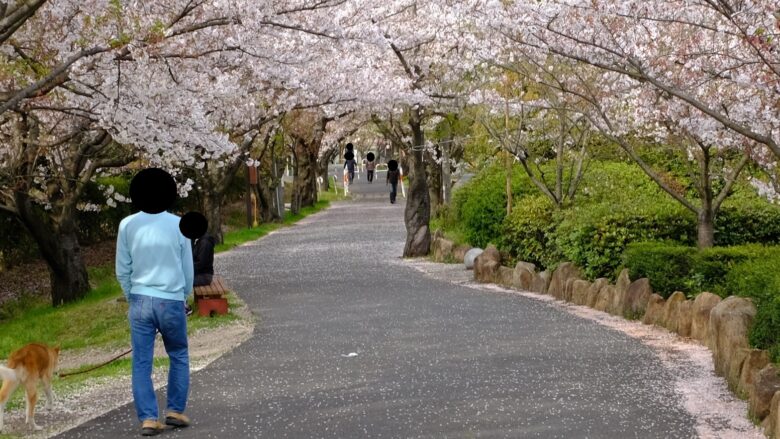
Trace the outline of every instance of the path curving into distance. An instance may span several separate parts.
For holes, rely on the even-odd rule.
[[[163,437],[216,438],[695,438],[694,421],[682,407],[668,372],[650,348],[624,334],[542,302],[518,295],[485,292],[428,277],[400,258],[404,243],[403,198],[396,206],[373,196],[361,202],[344,202],[267,237],[217,256],[217,270],[260,318],[253,336],[238,348],[193,375],[188,413],[195,423],[187,430],[166,432]],[[130,404],[58,436],[64,438],[138,438],[139,427]],[[383,192],[383,174],[370,188],[360,179],[352,191]]]

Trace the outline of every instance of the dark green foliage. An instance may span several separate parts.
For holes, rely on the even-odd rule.
[[[757,348],[769,350],[774,361],[780,361],[780,270],[780,248],[766,248],[758,257],[746,260],[734,266],[725,277],[724,289],[732,294],[752,298],[757,307],[758,311],[749,335],[751,345]]]
[[[773,361],[780,362],[780,291],[776,291],[776,295],[766,300],[756,303],[757,307],[757,314],[749,334],[749,343],[755,348],[768,350]]]
[[[730,247],[718,247],[700,250],[690,246],[684,246],[671,242],[642,242],[628,245],[622,259],[623,265],[629,269],[632,278],[648,277],[654,291],[666,298],[676,291],[681,291],[692,297],[702,291],[710,291],[723,297],[737,293],[730,290],[726,282],[728,274],[743,263],[770,256],[778,249],[759,245],[750,245]]]
[[[687,291],[686,283],[691,272],[694,256],[698,250],[692,247],[660,242],[641,242],[628,245],[623,255],[623,266],[628,267],[631,279],[644,278],[649,278],[653,291],[667,298],[675,291]]]
[[[118,176],[97,178],[97,182],[89,183],[85,190],[83,198],[84,202],[102,206],[101,212],[83,211],[78,211],[79,240],[82,245],[88,245],[108,239],[114,239],[121,219],[133,212],[131,203],[116,202],[116,207],[106,207],[106,197],[104,193],[105,188],[113,186],[116,193],[122,194],[129,200],[129,188],[130,176]]]
[[[558,213],[549,197],[538,195],[523,198],[513,210],[511,215],[505,219],[503,226],[503,234],[500,242],[503,248],[515,259],[533,263],[538,266],[549,267],[559,262],[562,258],[557,246],[551,239],[558,221]]]
[[[13,216],[3,211],[0,211],[0,270],[33,260],[39,255],[35,242],[21,223]]]
[[[506,195],[505,191],[506,179],[505,170],[499,164],[487,168],[474,177],[454,194],[453,204],[455,211],[455,217],[462,227],[466,240],[471,244],[483,248],[489,243],[498,243],[503,229],[503,223],[506,216]],[[519,169],[515,169],[512,176],[513,196],[520,196],[520,186],[528,187],[527,177],[521,176]]]
[[[716,228],[715,233],[716,245],[725,246],[740,245],[746,243],[754,243],[775,244],[780,243],[780,207],[768,203],[763,200],[754,199],[752,200],[741,200],[726,204],[721,209],[716,218]]]
[[[681,208],[668,207],[663,209],[622,206],[615,208],[608,205],[600,205],[572,210],[566,213],[566,217],[555,230],[555,242],[564,258],[583,268],[585,275],[589,278],[612,277],[618,268],[626,246],[634,242],[649,240],[674,240],[687,243],[692,242],[695,229],[692,225],[693,217]]]

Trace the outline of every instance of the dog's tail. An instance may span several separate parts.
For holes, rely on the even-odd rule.
[[[0,366],[0,376],[3,380],[16,381],[17,379],[17,375],[15,371],[15,370],[8,368],[4,366]]]

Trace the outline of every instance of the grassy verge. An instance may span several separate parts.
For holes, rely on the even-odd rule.
[[[314,206],[304,207],[298,214],[294,215],[287,213],[283,221],[279,223],[262,224],[253,228],[246,228],[230,231],[224,234],[223,239],[223,243],[216,246],[215,250],[217,253],[229,250],[241,244],[258,239],[279,228],[293,224],[303,218],[307,216],[327,208],[332,200],[344,199],[336,194],[330,193],[322,193],[320,199]]]
[[[93,288],[84,299],[77,302],[53,308],[48,300],[43,298],[27,298],[2,307],[0,326],[0,358],[6,358],[12,350],[31,342],[45,342],[60,345],[63,350],[72,350],[86,348],[104,348],[111,349],[127,345],[129,334],[127,322],[127,303],[116,301],[121,295],[121,290],[114,276],[113,265],[89,268],[90,278]],[[225,251],[242,243],[257,239],[273,230],[290,225],[307,216],[326,208],[331,201],[325,198],[314,206],[304,208],[298,215],[288,215],[283,223],[263,225],[252,229],[236,230],[226,234],[224,243],[216,251]],[[202,318],[194,316],[189,319],[189,330],[193,331],[206,327],[218,326],[235,319],[232,314],[210,318]]]

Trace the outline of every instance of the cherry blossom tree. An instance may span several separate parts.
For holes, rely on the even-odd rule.
[[[536,71],[529,79],[544,83],[583,102],[582,114],[607,137],[621,146],[655,182],[698,217],[700,246],[712,246],[715,215],[750,157],[762,163],[762,149],[776,153],[778,126],[775,113],[767,110],[777,105],[776,51],[772,47],[777,28],[776,6],[768,2],[751,2],[667,1],[651,4],[632,1],[619,2],[552,1],[486,5],[482,17],[493,39],[512,49],[510,53],[480,49],[482,57],[507,66],[521,58],[535,65]],[[678,144],[697,166],[697,200],[691,201],[672,187],[635,152],[637,142],[647,145]],[[717,194],[713,189],[713,181],[724,181]],[[551,72],[563,64],[568,70]]]

